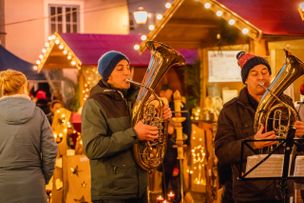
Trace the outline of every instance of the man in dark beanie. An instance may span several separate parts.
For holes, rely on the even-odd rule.
[[[215,139],[215,150],[219,163],[231,169],[232,175],[232,191],[234,202],[239,203],[266,203],[283,202],[283,198],[280,189],[280,182],[277,180],[253,180],[243,181],[237,180],[241,173],[245,173],[244,169],[246,164],[245,161],[241,172],[239,168],[241,153],[241,144],[243,140],[248,139],[260,140],[269,139],[276,139],[275,131],[264,132],[264,126],[260,127],[256,133],[253,127],[255,113],[259,102],[261,101],[263,95],[270,84],[271,80],[271,69],[268,62],[262,57],[243,52],[239,52],[237,56],[238,63],[241,69],[242,82],[246,85],[240,92],[239,96],[231,100],[225,104],[219,116],[218,123],[218,127]],[[257,151],[264,148],[272,145],[276,143],[275,141],[267,141],[263,142],[252,142],[252,148]],[[304,123],[300,121],[295,121],[294,126],[296,130],[295,136],[303,135]],[[281,100],[288,104],[293,105],[291,98],[285,95],[279,95]],[[248,156],[254,154],[250,151],[245,150],[241,156]]]
[[[271,75],[271,69],[269,64],[267,60],[259,56],[256,56],[249,53],[244,53],[246,52],[242,51],[238,53],[236,57],[238,61],[238,65],[240,66],[241,70],[242,82],[245,83],[245,81],[251,68],[252,68],[257,65],[262,64],[266,66],[268,70],[270,75]]]
[[[137,93],[137,89],[132,87],[128,79],[131,79],[131,72],[128,58],[123,53],[116,51],[109,51],[100,57],[98,64],[98,71],[102,78],[96,86],[91,89],[89,97],[84,105],[82,113],[82,138],[85,153],[90,160],[91,178],[91,195],[93,203],[147,203],[147,197],[146,189],[147,185],[147,173],[138,167],[134,160],[132,147],[134,143],[140,140],[144,141],[158,139],[158,127],[147,125],[140,121],[133,126],[131,124],[131,107]],[[163,106],[164,114],[162,119],[166,120],[171,118],[172,114],[169,106]]]

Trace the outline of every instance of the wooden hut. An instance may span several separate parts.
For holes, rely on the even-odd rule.
[[[50,39],[46,42],[41,54],[36,62],[38,67],[38,72],[44,72],[53,89],[59,89],[64,93],[68,93],[71,88],[66,84],[74,83],[74,88],[79,90],[79,95],[80,107],[88,96],[90,88],[95,85],[100,78],[97,69],[97,63],[100,56],[110,50],[115,50],[120,51],[127,55],[130,61],[130,65],[134,68],[134,80],[140,82],[148,66],[151,54],[147,51],[140,53],[134,49],[134,44],[141,42],[139,35],[122,35],[100,34],[61,33],[63,34],[56,33],[48,37]],[[180,50],[185,57],[187,63],[193,63],[193,61],[197,59],[197,54],[196,50]],[[61,74],[51,74],[52,71],[59,72]],[[70,80],[63,82],[64,78],[68,78]]]

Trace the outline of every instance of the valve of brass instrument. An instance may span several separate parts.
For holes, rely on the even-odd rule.
[[[150,157],[153,158],[157,157],[157,149],[153,148],[151,152]]]

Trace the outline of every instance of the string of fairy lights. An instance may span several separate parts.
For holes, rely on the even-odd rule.
[[[60,143],[64,136],[68,134],[69,129],[72,130],[72,133],[77,133],[77,132],[73,127],[72,123],[71,123],[69,118],[70,116],[70,112],[67,110],[63,108],[61,108],[56,111],[56,117],[53,119],[57,121],[55,126],[56,126],[53,131],[53,135],[57,143]]]
[[[63,56],[64,54],[69,62],[70,62],[71,66],[75,66],[79,71],[81,68],[81,62],[79,59],[60,36],[58,33],[54,33],[54,34],[49,36],[47,42],[45,42],[44,47],[41,51],[43,52],[39,55],[39,59],[36,60],[36,66],[34,66],[34,70],[39,71],[41,70],[49,55],[52,49],[57,46],[59,50],[61,50],[63,54]]]
[[[148,18],[152,18],[153,16],[153,14],[143,10],[143,7],[139,7],[137,11],[133,12],[134,17],[137,24],[146,24]],[[154,30],[155,30],[156,24],[159,24],[163,18],[164,16],[163,14],[157,13],[155,15],[155,20],[148,24],[147,27],[150,32]],[[170,1],[166,1],[168,2],[165,2],[164,6],[166,10],[171,8],[172,4]],[[147,40],[147,36],[146,34],[142,34],[140,37],[140,38],[142,41],[146,41]],[[140,49],[140,45],[138,44],[136,44],[132,47],[136,50],[138,50]]]
[[[205,166],[206,160],[206,154],[204,145],[202,137],[198,137],[194,136],[192,140],[197,144],[196,146],[192,148],[191,152],[192,158],[192,169],[189,169],[187,172],[191,174],[196,174],[196,176],[194,178],[194,184],[201,185],[206,185],[205,175],[203,170]]]
[[[82,64],[80,60],[73,51],[65,42],[62,38],[58,33],[54,33],[54,34],[48,37],[48,41],[45,44],[44,48],[42,48],[42,52],[39,56],[39,58],[36,62],[36,66],[34,66],[34,70],[39,71],[42,69],[50,53],[55,47],[62,51],[63,56],[65,56],[67,61],[68,61],[71,66],[77,68],[80,72],[81,70],[84,76],[85,74],[85,77],[83,77],[83,81],[82,98],[84,102],[89,96],[89,92],[90,90],[96,83],[100,78],[100,77],[96,68],[92,67],[81,67],[81,63]]]
[[[89,95],[89,93],[91,89],[95,84],[96,86],[96,82],[100,80],[101,77],[99,76],[97,68],[92,68],[88,67],[90,68],[82,68],[83,75],[85,75],[84,79],[83,77],[84,87],[82,91],[83,99],[83,101],[86,101],[88,99]]]
[[[66,60],[69,61],[70,65],[75,67],[85,75],[85,77],[83,77],[83,82],[82,97],[83,101],[87,101],[86,100],[89,96],[89,92],[92,87],[96,84],[96,81],[100,80],[100,76],[99,76],[97,68],[93,67],[81,67],[81,62],[76,55],[65,42],[58,33],[56,33],[48,37],[48,41],[45,43],[45,47],[42,50],[42,54],[39,55],[39,59],[36,62],[35,70],[40,71],[42,68],[49,55],[49,54],[54,47],[56,47],[60,50],[61,50],[63,55],[66,56]]]
[[[254,39],[259,38],[262,36],[262,31],[249,22],[245,20],[235,13],[226,7],[215,0],[192,0],[198,3],[198,6],[202,6],[207,10],[214,13],[218,18],[223,18],[230,26],[234,26],[242,32],[242,34],[250,37]],[[147,35],[142,35],[141,38],[142,42],[139,44],[135,44],[133,48],[136,50],[144,51],[145,47],[145,42],[150,39],[154,36],[156,36],[156,34],[157,30],[162,28],[163,27],[163,23],[167,21],[172,15],[172,12],[169,8],[168,11],[167,9],[159,22],[158,20],[158,24],[154,26],[150,33]],[[173,1],[168,8],[174,7],[181,2],[179,1]]]

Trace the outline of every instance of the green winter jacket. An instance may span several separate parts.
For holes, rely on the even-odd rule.
[[[135,89],[131,88],[128,91],[124,92],[110,88],[108,84],[101,81],[91,90],[90,96],[84,105],[82,113],[82,136],[84,151],[90,160],[91,174],[91,186],[92,200],[111,199],[120,199],[137,198],[142,196],[146,189],[146,172],[138,167],[133,157],[132,147],[137,137],[135,132],[131,124],[131,106],[137,92]]]

